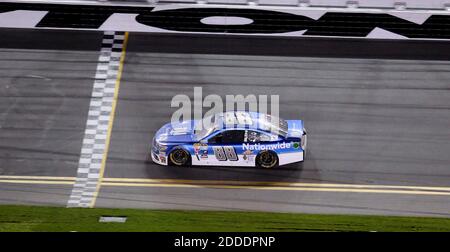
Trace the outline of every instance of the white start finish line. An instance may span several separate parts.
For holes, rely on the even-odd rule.
[[[96,199],[103,174],[104,171],[115,108],[120,81],[121,66],[124,56],[124,48],[126,44],[126,34],[123,32],[105,32],[103,40],[94,82],[88,116],[75,183],[67,205],[69,207],[93,207]]]

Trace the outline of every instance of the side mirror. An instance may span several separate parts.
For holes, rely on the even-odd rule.
[[[201,142],[199,143],[206,144],[208,143],[208,141],[204,139],[199,141]]]

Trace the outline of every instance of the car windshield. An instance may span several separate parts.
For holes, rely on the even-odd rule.
[[[205,117],[202,122],[202,120],[197,121],[195,127],[194,134],[196,135],[196,139],[199,140],[200,140],[211,134],[217,128],[216,125],[216,121],[214,116],[207,116],[209,117]],[[209,122],[211,123],[206,123]]]

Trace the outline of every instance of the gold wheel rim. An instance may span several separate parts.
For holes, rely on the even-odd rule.
[[[188,157],[187,156],[186,152],[180,149],[177,149],[170,153],[170,159],[173,164],[180,166],[184,164],[187,160]],[[179,152],[180,156],[182,152],[185,157],[181,157],[183,158],[180,160],[176,160],[174,157],[175,153],[176,155],[178,151]]]

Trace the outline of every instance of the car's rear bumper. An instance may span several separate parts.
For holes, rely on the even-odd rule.
[[[304,161],[304,152],[303,150],[300,152],[293,152],[280,154],[278,155],[279,161],[279,166]]]

